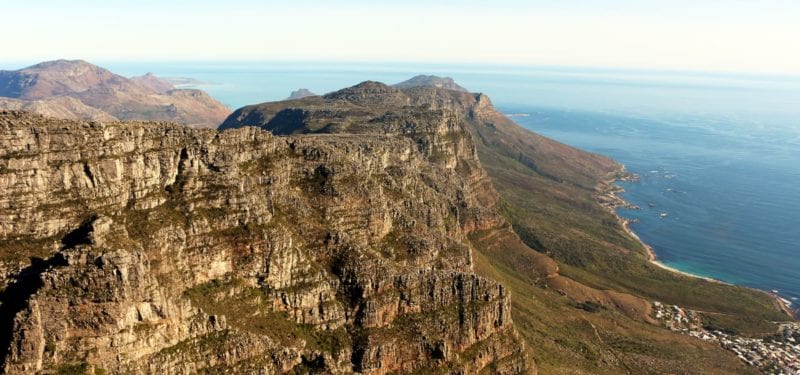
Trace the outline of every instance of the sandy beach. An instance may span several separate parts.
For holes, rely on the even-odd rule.
[[[668,271],[685,276],[728,285],[735,285],[723,281],[682,271],[659,262],[657,256],[652,247],[643,241],[630,227],[630,221],[620,216],[617,212],[617,208],[622,207],[629,207],[632,205],[618,195],[625,190],[613,183],[620,181],[638,181],[638,176],[626,172],[624,166],[622,169],[612,177],[598,185],[598,202],[609,210],[616,218],[627,233],[641,244],[646,251],[647,259],[653,264]],[[774,292],[766,291],[754,289],[768,294],[773,297],[779,307],[790,316],[796,316],[798,312],[791,308],[792,303]]]
[[[708,277],[702,276],[679,270],[675,268],[666,265],[658,261],[657,257],[652,247],[647,244],[643,241],[640,238],[629,226],[629,221],[621,217],[615,214],[627,233],[638,241],[646,250],[648,260],[653,264],[663,269],[686,276],[696,278],[702,279],[713,282],[731,285],[734,285],[723,281]]]

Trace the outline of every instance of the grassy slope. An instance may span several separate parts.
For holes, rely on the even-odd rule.
[[[474,253],[475,272],[499,281],[511,291],[512,313],[515,325],[527,343],[540,374],[656,374],[660,373],[753,374],[758,373],[747,367],[730,353],[716,345],[671,332],[655,326],[630,319],[612,310],[604,309],[594,313],[579,309],[574,302],[550,289],[540,287],[537,281],[531,279],[517,256],[523,248],[506,241],[503,246],[488,249],[482,245],[479,234],[472,238],[479,251]]]
[[[767,294],[748,289],[686,277],[662,269],[647,261],[645,249],[625,232],[614,216],[596,203],[594,185],[615,172],[618,167],[603,157],[587,153],[571,154],[569,158],[546,161],[536,168],[531,168],[507,150],[511,138],[519,146],[515,151],[533,160],[542,160],[536,150],[548,146],[546,141],[508,121],[495,127],[473,126],[480,159],[504,201],[505,213],[517,232],[527,245],[556,259],[561,266],[561,273],[585,284],[602,289],[613,289],[668,303],[710,312],[723,323],[730,321],[734,328],[746,331],[757,332],[773,329],[762,322],[787,319]],[[567,167],[560,174],[558,163],[581,165],[582,175]],[[544,169],[555,176],[544,176],[536,170]],[[595,183],[589,184],[588,178],[593,178]],[[734,315],[737,319],[723,319]],[[596,160],[589,163],[583,159]]]
[[[650,300],[656,300],[704,311],[710,323],[752,334],[769,332],[775,328],[769,321],[787,319],[767,294],[748,289],[686,277],[662,269],[648,262],[644,247],[624,231],[614,215],[599,206],[595,199],[595,185],[619,170],[619,165],[602,156],[579,152],[533,134],[505,119],[492,118],[494,126],[486,126],[476,121],[471,128],[483,166],[487,170],[503,200],[505,214],[526,246],[507,241],[481,241],[480,233],[472,239],[478,252],[475,257],[476,271],[499,281],[511,289],[515,323],[529,344],[542,373],[688,373],[748,373],[748,369],[730,353],[712,344],[670,332],[662,328],[629,318],[607,308],[593,314],[576,307],[576,303],[548,288],[542,280],[536,280],[530,264],[538,261],[531,248],[550,256],[558,262],[560,274],[595,288],[625,292]]]

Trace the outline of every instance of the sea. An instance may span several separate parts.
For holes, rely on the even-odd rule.
[[[800,295],[800,77],[723,73],[501,65],[495,66],[432,64],[264,62],[99,62],[94,62],[126,77],[150,72],[163,77],[193,78],[186,86],[203,89],[234,110],[245,105],[284,99],[294,90],[302,87],[321,94],[369,80],[393,84],[422,73],[449,76],[471,91],[488,94],[496,106],[526,128],[575,147],[610,156],[641,177],[638,182],[619,182],[625,190],[622,197],[640,209],[620,209],[618,214],[634,221],[630,228],[655,251],[659,262],[681,271],[773,292],[798,306]],[[0,63],[0,68],[15,69],[26,65]]]

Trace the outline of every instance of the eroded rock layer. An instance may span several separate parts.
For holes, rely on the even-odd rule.
[[[248,373],[278,373],[290,371],[355,372],[375,374],[421,371],[447,373],[527,373],[535,371],[511,321],[508,293],[502,285],[473,274],[469,233],[506,226],[495,207],[499,199],[477,160],[475,148],[457,113],[443,109],[399,110],[357,125],[382,130],[358,134],[321,134],[279,137],[251,126],[224,131],[192,129],[168,123],[60,121],[20,112],[0,112],[0,253],[4,287],[0,301],[0,349],[7,374],[60,369],[145,373],[191,373],[224,370]],[[402,101],[395,91],[373,86],[369,94]],[[343,92],[339,100],[353,102],[364,91]]]

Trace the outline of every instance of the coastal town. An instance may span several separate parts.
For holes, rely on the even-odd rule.
[[[703,325],[699,315],[694,311],[673,305],[668,305],[655,301],[653,305],[653,316],[671,330],[707,341],[717,342],[720,346],[735,353],[741,360],[749,365],[757,368],[766,374],[795,375],[800,375],[800,323],[795,322],[779,323],[779,329],[777,333],[763,338],[754,338],[739,336],[733,333],[720,331]]]

